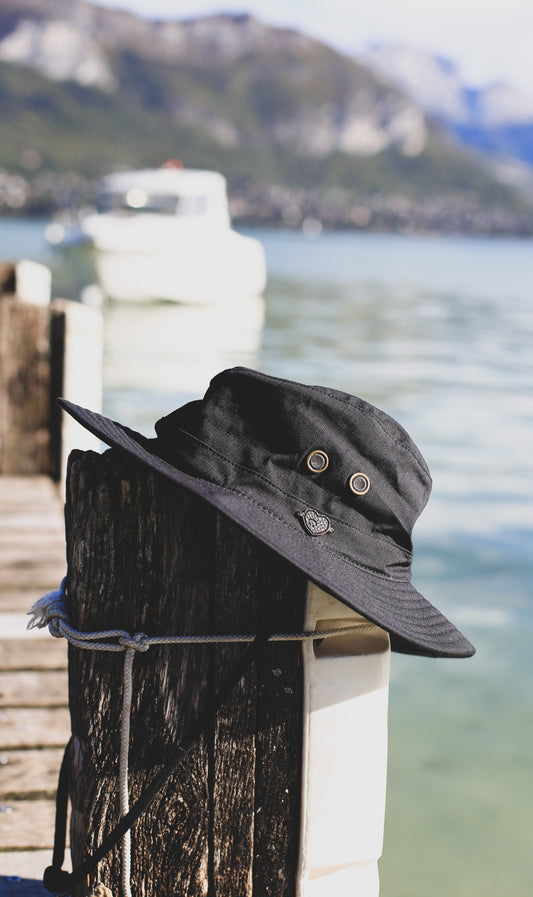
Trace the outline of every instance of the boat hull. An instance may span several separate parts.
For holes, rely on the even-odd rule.
[[[266,268],[264,251],[260,242],[250,237],[245,237],[229,229],[226,231],[182,240],[171,248],[165,247],[133,251],[96,250],[96,269],[100,285],[105,295],[113,300],[130,302],[156,300],[190,303],[209,303],[258,295],[263,292],[266,282]]]

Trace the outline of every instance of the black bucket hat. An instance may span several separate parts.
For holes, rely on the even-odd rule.
[[[60,399],[59,404],[87,429],[111,446],[125,451],[155,471],[200,496],[301,570],[309,579],[391,634],[391,649],[405,653],[445,657],[470,657],[476,650],[460,631],[415,589],[411,583],[412,529],[428,499],[432,481],[427,465],[406,431],[391,417],[360,398],[329,388],[304,385],[236,366],[214,377],[203,399],[186,404],[155,423],[156,439],[150,439],[105,417]]]

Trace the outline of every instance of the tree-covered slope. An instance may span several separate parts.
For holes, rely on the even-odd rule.
[[[47,0],[0,0],[0,169],[25,175],[43,170],[92,178],[120,167],[156,166],[172,157],[180,157],[187,166],[222,170],[234,190],[261,183],[296,188],[350,191],[352,195],[398,195],[418,201],[428,197],[460,196],[476,203],[498,203],[509,208],[520,206],[520,200],[492,175],[479,158],[458,145],[398,89],[379,80],[369,69],[296,32],[271,28],[247,16],[218,15],[184,22],[148,23],[129,14],[99,8],[78,0],[70,4]]]

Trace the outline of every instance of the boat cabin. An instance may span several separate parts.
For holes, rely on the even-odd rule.
[[[133,171],[126,171],[108,175],[100,181],[97,199],[97,209],[100,214],[139,215],[145,213],[207,219],[227,226],[230,223],[225,178],[218,172],[188,169],[162,168]]]

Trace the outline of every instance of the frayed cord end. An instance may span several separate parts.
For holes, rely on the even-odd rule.
[[[111,890],[104,885],[100,882],[99,882],[89,896],[90,897],[113,897]]]
[[[44,628],[52,624],[54,620],[61,619],[67,619],[67,613],[64,600],[65,596],[65,592],[66,576],[62,581],[60,588],[50,592],[35,602],[27,613],[32,616],[27,625],[28,630],[36,628]]]

